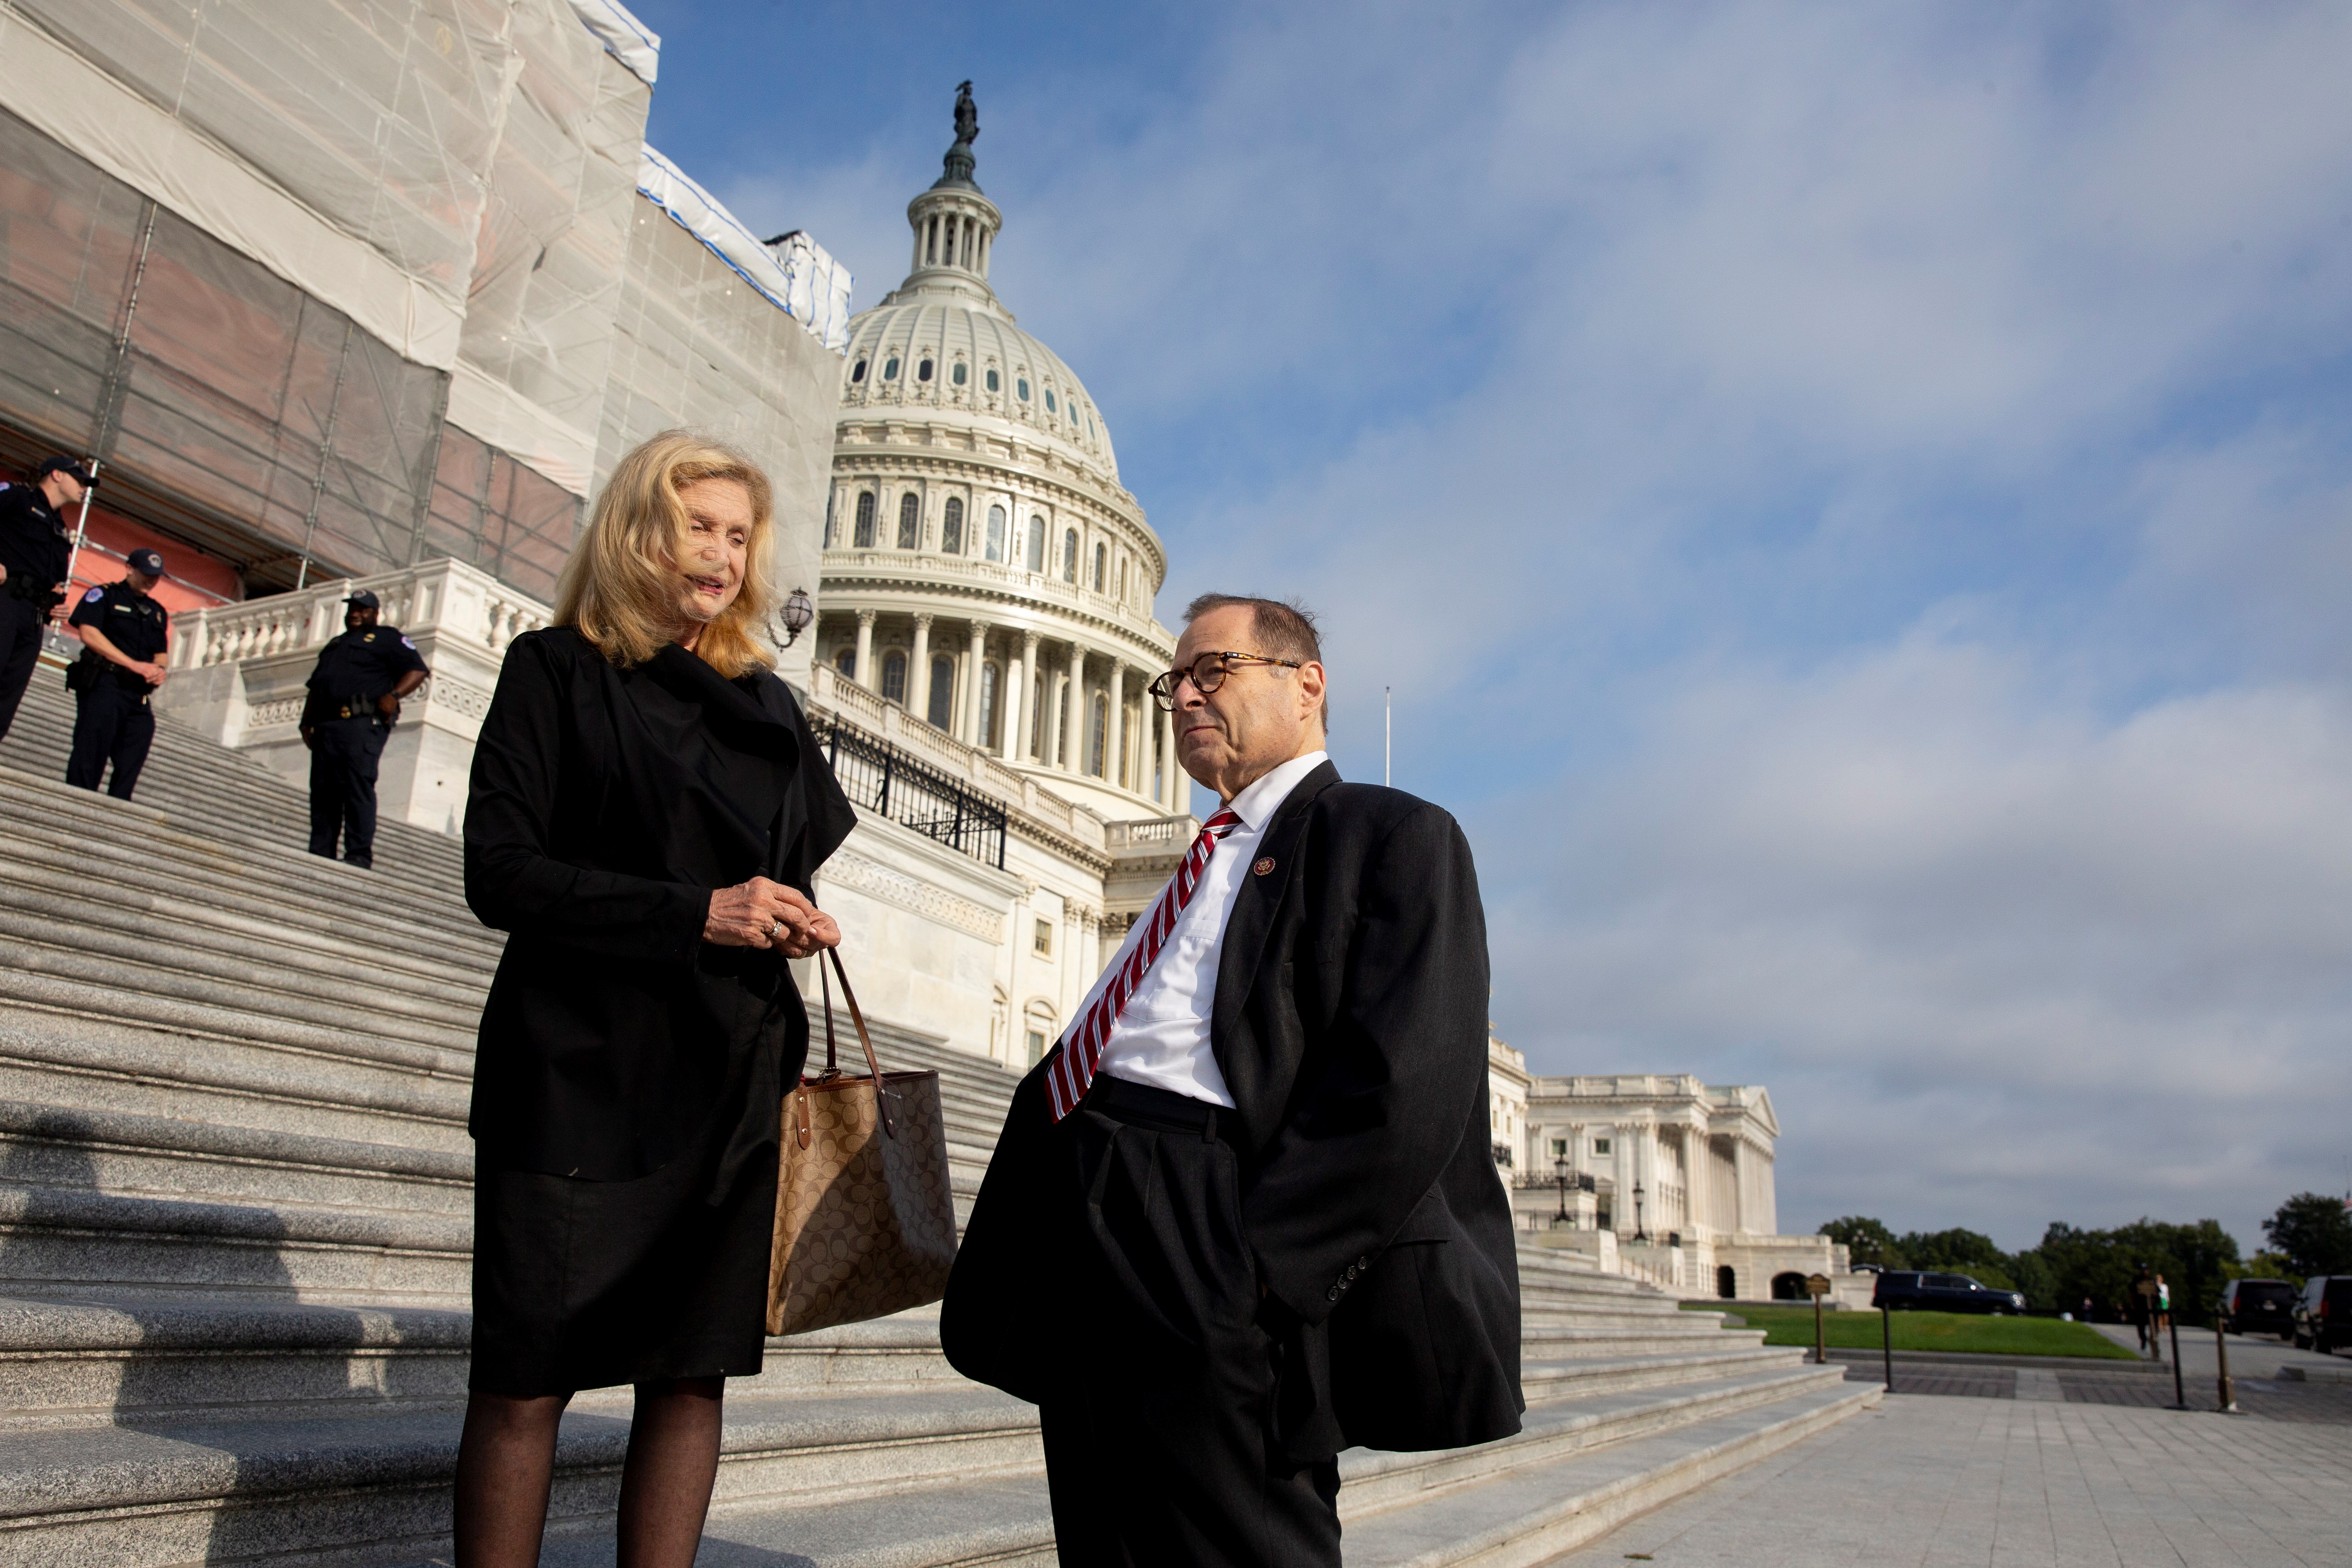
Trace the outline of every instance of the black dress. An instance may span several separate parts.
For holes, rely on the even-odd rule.
[[[465,835],[467,898],[483,922],[511,933],[481,1016],[470,1127],[477,1147],[473,1389],[522,1397],[669,1378],[754,1374],[760,1369],[781,1099],[804,1061],[809,1026],[800,996],[780,953],[701,942],[710,892],[762,875],[810,893],[814,873],[856,822],[788,688],[767,673],[730,681],[676,646],[635,668],[618,669],[571,628],[548,628],[513,642],[476,749]]]

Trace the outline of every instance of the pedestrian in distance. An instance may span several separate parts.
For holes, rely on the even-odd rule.
[[[77,712],[66,779],[68,784],[96,791],[103,779],[112,798],[130,800],[151,749],[156,725],[151,700],[165,680],[169,616],[151,592],[167,574],[159,552],[142,548],[128,554],[126,574],[118,584],[90,588],[75,607],[69,621],[84,646],[84,653],[68,671],[68,684],[77,696]]]
[[[560,580],[552,625],[511,643],[475,752],[464,838],[467,900],[484,923],[509,934],[481,1017],[469,1129],[476,1145],[472,1359],[454,1504],[457,1562],[469,1568],[524,1568],[538,1563],[561,1414],[576,1390],[634,1384],[636,1401],[618,1501],[619,1562],[641,1568],[686,1568],[694,1559],[718,1464],[724,1379],[761,1371],[783,1095],[805,1062],[809,1023],[787,962],[837,944],[839,931],[813,903],[814,876],[856,821],[798,706],[753,635],[772,608],[771,485],[755,464],[716,444],[676,431],[651,438],[617,464]]]
[[[308,694],[298,729],[310,754],[310,853],[334,859],[340,837],[344,861],[359,868],[371,868],[377,817],[376,788],[382,755],[401,710],[401,701],[421,686],[430,672],[412,640],[394,626],[380,625],[380,600],[373,592],[362,588],[346,596],[345,630],[324,647],[307,683]]]
[[[61,514],[66,508],[79,504],[96,480],[71,458],[58,456],[43,460],[30,483],[0,486],[0,739],[5,738],[36,668],[49,618],[68,595],[72,538]]]
[[[1512,1216],[1487,1142],[1487,951],[1470,847],[1450,815],[1402,791],[1342,782],[1325,752],[1326,675],[1311,616],[1274,601],[1207,595],[1191,605],[1173,667],[1149,689],[1174,719],[1181,765],[1221,799],[1174,877],[1082,1004],[1069,1029],[1016,1090],[941,1308],[943,1346],[958,1371],[1039,1405],[1058,1560],[1066,1568],[1334,1568],[1340,1562],[1337,1455],[1349,1445],[1416,1451],[1483,1444],[1520,1429],[1519,1300]]]

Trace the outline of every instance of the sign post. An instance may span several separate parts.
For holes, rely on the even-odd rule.
[[[1885,1390],[1888,1393],[1893,1393],[1891,1346],[1891,1308],[1882,1302],[1882,1319]]]
[[[1816,1331],[1815,1364],[1827,1363],[1822,1300],[1832,1289],[1832,1281],[1825,1276],[1817,1273],[1807,1277],[1806,1289],[1813,1302]]]

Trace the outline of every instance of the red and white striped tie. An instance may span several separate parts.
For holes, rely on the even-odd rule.
[[[1223,839],[1242,824],[1231,810],[1222,810],[1206,820],[1176,873],[1151,910],[1140,939],[1087,1013],[1074,1026],[1046,1081],[1053,1119],[1057,1122],[1076,1106],[1096,1074],[1104,1049],[1121,1011],[1151,965],[1192,896],[1209,860]]]

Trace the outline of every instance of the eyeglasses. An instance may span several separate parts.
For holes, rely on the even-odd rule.
[[[1189,669],[1170,669],[1154,680],[1147,690],[1163,710],[1172,711],[1175,707],[1175,689],[1181,682],[1188,679],[1203,697],[1215,693],[1236,664],[1257,664],[1299,668],[1302,662],[1236,651],[1215,651],[1200,654]]]

